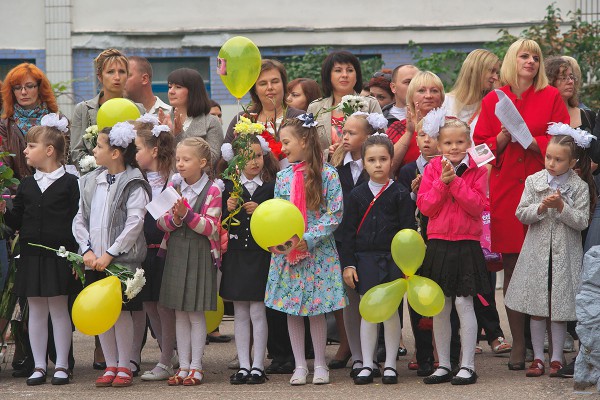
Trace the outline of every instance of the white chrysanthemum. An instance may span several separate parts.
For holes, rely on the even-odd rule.
[[[55,128],[64,133],[68,132],[68,121],[66,117],[61,117],[56,113],[51,113],[42,117],[41,120],[40,125]]]
[[[437,138],[439,136],[439,132],[440,128],[444,125],[445,121],[446,114],[446,110],[442,108],[435,108],[428,112],[423,121],[423,132],[433,138]]]
[[[564,135],[571,136],[576,144],[580,147],[585,148],[589,148],[592,140],[596,139],[596,137],[588,132],[584,130],[578,128],[574,128],[570,127],[570,125],[558,122],[560,123],[550,123],[548,128],[547,133],[551,135]]]
[[[64,258],[68,257],[69,253],[64,246],[60,246],[58,251],[57,254],[59,256]]]
[[[373,129],[378,130],[387,128],[388,122],[386,118],[381,114],[377,113],[369,113],[366,119]]]
[[[162,132],[170,132],[170,128],[166,125],[155,125],[152,130],[152,134],[156,137],[159,137]]]
[[[234,152],[231,143],[224,143],[221,147],[221,153],[224,160],[228,162],[232,160],[234,157]]]
[[[266,140],[262,136],[258,135],[257,134],[257,139],[259,140],[261,148],[264,154],[266,154],[270,153],[271,150]]]
[[[146,282],[146,278],[145,278],[143,269],[137,268],[134,274],[133,278],[127,278],[125,283],[126,285],[125,294],[128,300],[131,300],[139,294]]]
[[[136,132],[133,125],[128,122],[119,122],[114,125],[111,129],[109,135],[110,145],[123,148],[126,148],[135,140]]]
[[[149,113],[145,113],[137,119],[136,118],[136,122],[151,123],[155,125],[157,125],[159,124],[159,120],[157,116],[153,114]]]
[[[91,155],[87,155],[82,158],[79,162],[80,170],[83,172],[88,172],[93,170],[97,168],[95,157]]]

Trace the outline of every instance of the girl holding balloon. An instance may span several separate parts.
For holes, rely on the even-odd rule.
[[[296,366],[290,381],[290,385],[304,385],[309,372],[305,358],[304,327],[304,316],[308,316],[315,355],[313,384],[329,384],[329,371],[325,363],[326,331],[325,313],[341,309],[347,304],[338,255],[333,234],[342,219],[343,207],[342,190],[337,172],[333,166],[324,163],[315,121],[310,114],[304,114],[299,117],[285,121],[280,132],[282,150],[292,165],[277,173],[274,197],[291,201],[302,213],[306,228],[302,236],[290,239],[295,243],[289,254],[272,254],[266,290],[265,303],[267,307],[287,313],[287,320]]]
[[[344,239],[341,256],[344,267],[344,281],[351,289],[356,289],[361,296],[374,286],[404,277],[392,259],[390,248],[394,235],[401,229],[415,229],[414,206],[406,188],[389,178],[393,156],[393,144],[385,134],[374,133],[363,143],[361,156],[370,179],[353,189],[348,199],[347,221],[344,225]],[[394,384],[398,382],[396,367],[397,350],[400,343],[401,324],[396,305],[388,319],[384,321],[386,357],[382,380],[383,384]],[[358,385],[373,383],[373,356],[377,342],[377,324],[369,322],[363,317],[360,324],[360,334],[362,350],[363,368],[354,378],[354,383]],[[381,120],[387,124],[385,117],[378,115]]]
[[[432,375],[424,378],[425,384],[436,384],[450,381],[454,385],[474,384],[478,378],[473,368],[478,326],[473,306],[473,297],[479,293],[486,293],[491,290],[482,250],[479,242],[482,230],[481,215],[487,199],[487,172],[485,167],[480,167],[469,157],[467,150],[471,146],[470,129],[466,123],[456,119],[446,118],[444,110],[436,109],[428,113],[423,124],[423,131],[431,137],[437,137],[441,157],[433,158],[424,170],[417,198],[417,206],[422,213],[430,218],[427,227],[428,243],[420,275],[431,279],[440,285],[444,293],[445,303],[441,312],[433,318],[434,335],[439,358],[439,365]],[[450,321],[453,299],[460,320],[462,354],[460,372],[452,378],[450,358],[451,325]]]

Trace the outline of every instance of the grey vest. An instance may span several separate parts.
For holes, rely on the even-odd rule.
[[[151,197],[151,190],[150,186],[143,176],[139,169],[127,166],[125,171],[115,184],[116,188],[107,199],[110,205],[109,211],[110,219],[108,230],[108,236],[109,244],[112,244],[124,229],[127,216],[127,201],[131,192],[141,186]],[[107,168],[99,168],[85,175],[81,179],[81,197],[83,206],[82,213],[86,226],[89,226],[89,218],[91,210],[91,206],[94,193],[97,187],[96,182],[96,178]],[[133,247],[126,253],[121,253],[114,258],[113,262],[125,265],[131,268],[138,267],[145,260],[147,248],[144,233],[142,229]]]

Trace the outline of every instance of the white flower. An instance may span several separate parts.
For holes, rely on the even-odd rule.
[[[132,299],[139,294],[146,282],[144,275],[144,269],[137,268],[134,274],[133,278],[127,278],[125,283],[126,285],[125,294],[128,300]]]
[[[366,118],[368,122],[374,130],[378,130],[387,128],[388,122],[386,118],[381,114],[377,113],[370,113]]]
[[[234,157],[234,152],[231,143],[224,143],[221,147],[221,151],[223,159],[228,162],[232,160]]]
[[[51,127],[55,128],[64,133],[68,132],[68,121],[66,117],[61,117],[56,113],[51,113],[42,117],[40,124],[43,126]]]
[[[572,137],[577,146],[584,148],[589,148],[592,140],[597,138],[595,136],[584,130],[578,128],[574,128],[570,127],[570,125],[558,122],[560,123],[550,123],[547,132],[550,135],[566,135]]]
[[[257,135],[257,139],[259,140],[261,148],[264,154],[267,154],[271,152],[271,150],[268,144],[264,138],[263,136]]]
[[[123,148],[126,148],[135,140],[136,132],[133,125],[128,122],[119,122],[114,125],[110,130],[109,137],[110,145]]]
[[[64,246],[60,246],[58,251],[57,254],[59,256],[64,258],[68,257],[69,253]]]
[[[174,187],[175,186],[181,186],[182,182],[183,184],[183,179],[179,173],[176,173],[172,176],[171,181]]]
[[[439,135],[439,131],[441,127],[445,125],[446,110],[442,108],[436,108],[428,112],[423,121],[423,132],[429,136],[436,139]]]
[[[155,137],[159,137],[162,132],[170,132],[170,128],[166,125],[155,125],[152,129],[152,133]]]
[[[214,183],[220,190],[222,193],[225,189],[225,185],[222,179],[216,179],[215,178]]]
[[[79,162],[80,170],[83,172],[88,172],[93,170],[97,168],[95,157],[91,155],[87,155],[82,158]]]
[[[153,114],[149,113],[145,113],[137,119],[136,118],[136,122],[151,123],[155,125],[157,125],[159,124],[159,120],[157,116]]]
[[[85,129],[85,132],[87,133],[83,134],[83,139],[85,139],[89,141],[91,141],[95,140],[98,135],[98,126],[96,125],[92,125]]]

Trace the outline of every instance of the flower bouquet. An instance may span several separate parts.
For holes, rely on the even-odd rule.
[[[95,157],[92,155],[86,155],[80,159],[79,164],[81,173],[86,173],[91,171],[97,168],[98,167],[96,163]]]
[[[97,143],[97,139],[99,132],[98,126],[96,125],[91,125],[85,130],[85,134],[83,136],[83,140],[88,143],[88,148],[91,149],[95,148]]]
[[[128,300],[133,299],[142,289],[146,282],[143,269],[138,268],[135,273],[131,272],[127,267],[119,264],[111,264],[103,271],[109,276],[114,276],[118,278],[124,289],[124,293]],[[85,277],[83,265],[83,256],[76,253],[67,251],[63,245],[58,250],[39,244],[29,243],[30,246],[39,247],[48,250],[56,252],[57,255],[71,261],[72,267],[78,278],[81,280],[82,284],[85,284]]]
[[[367,111],[367,107],[368,105],[364,97],[360,96],[351,95],[343,96],[340,102],[336,108],[344,113],[344,120],[354,113],[358,111]]]

